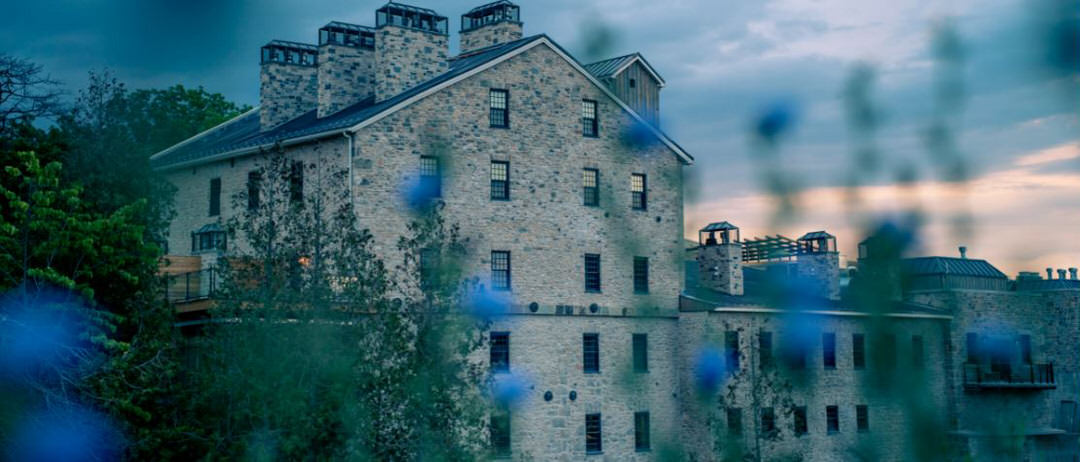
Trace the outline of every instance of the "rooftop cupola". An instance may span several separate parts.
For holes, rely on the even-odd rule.
[[[448,68],[448,19],[432,10],[390,2],[376,11],[375,48],[375,100],[379,102],[389,99],[419,84],[445,72]]]
[[[823,298],[838,300],[840,296],[839,278],[840,280],[839,258],[835,236],[823,231],[808,232],[798,239],[797,275],[807,284],[806,288],[812,293]]]
[[[375,90],[375,28],[333,21],[319,29],[318,65],[318,118],[326,117],[373,95]]]
[[[742,244],[739,237],[739,228],[727,222],[710,223],[699,231],[699,247],[695,249],[699,272],[698,286],[731,295],[743,295],[744,291],[742,264]]]
[[[836,238],[832,235],[824,231],[817,231],[804,234],[798,241],[800,254],[820,254],[824,253],[837,252],[836,242]]]
[[[317,76],[318,48],[313,45],[277,40],[273,40],[261,48],[260,83],[260,129],[266,131],[316,108],[318,99]]]
[[[500,0],[495,2],[483,5],[473,9],[461,16],[460,46],[461,54],[466,54],[476,50],[517,40],[523,37],[523,24],[520,20],[520,10],[519,6],[507,0]]]

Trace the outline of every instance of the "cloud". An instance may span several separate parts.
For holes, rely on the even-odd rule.
[[[1067,160],[1080,158],[1080,144],[1071,143],[1061,145],[1045,149],[1037,152],[1020,156],[1015,160],[1015,165],[1020,166],[1031,166],[1058,162]]]

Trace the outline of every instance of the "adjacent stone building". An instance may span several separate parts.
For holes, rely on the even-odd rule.
[[[1076,433],[1078,281],[1009,280],[1002,275],[973,292],[955,286],[954,273],[924,279],[877,313],[857,309],[845,297],[835,238],[821,230],[793,240],[781,236],[742,240],[735,226],[724,221],[704,228],[699,245],[687,251],[683,238],[683,171],[694,159],[659,129],[659,93],[666,83],[641,54],[634,53],[589,64],[580,63],[547,35],[525,36],[519,6],[505,0],[470,9],[461,19],[461,53],[450,53],[448,19],[432,10],[390,2],[377,10],[374,27],[332,21],[318,31],[318,45],[271,40],[261,51],[260,107],[153,156],[150,162],[176,186],[176,217],[170,227],[169,253],[187,266],[209,268],[247,243],[228,241],[223,224],[241,210],[228,199],[246,189],[263,153],[282,150],[297,163],[293,174],[303,180],[308,165],[333,165],[348,173],[347,194],[362,225],[373,233],[375,252],[394,266],[398,239],[408,231],[410,190],[432,180],[445,218],[471,241],[466,273],[511,299],[510,313],[491,327],[492,374],[515,373],[528,377],[531,385],[524,404],[492,428],[497,454],[517,460],[652,460],[672,451],[690,460],[717,460],[737,450],[768,460],[796,454],[806,460],[910,460],[919,454],[911,445],[913,429],[930,428],[979,452],[978,441],[993,431],[977,426],[977,414],[1007,401],[1022,409],[1028,451],[1062,450]],[[964,358],[967,333],[996,338],[1014,330],[1026,350],[1016,356],[1031,380],[1007,375],[1013,387],[999,387],[1004,359]],[[179,310],[190,311],[210,294],[213,272],[195,271],[185,276]],[[926,392],[917,396],[894,391],[886,382]],[[1020,388],[1021,399],[1007,397]]]

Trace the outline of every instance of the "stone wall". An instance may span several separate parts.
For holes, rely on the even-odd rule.
[[[438,33],[390,25],[386,25],[376,30],[375,47],[375,91],[376,101],[383,101],[419,84],[445,72],[448,68],[448,37]]]
[[[742,262],[742,244],[737,243],[700,246],[694,251],[699,269],[699,286],[732,295],[742,295],[744,291]]]
[[[493,24],[483,26],[460,33],[460,53],[464,54],[479,49],[503,43],[514,41],[522,38],[523,34],[522,25],[520,22],[503,21]]]
[[[814,295],[833,300],[840,300],[839,277],[839,255],[836,251],[813,254],[802,254],[798,256],[796,267],[797,275],[801,280],[806,282],[806,287],[812,290]]]
[[[316,108],[318,104],[318,67],[296,64],[269,62],[261,64],[260,81],[260,125],[263,130],[268,130]]]
[[[318,116],[321,118],[337,112],[374,94],[375,88],[375,66],[374,50],[331,43],[327,43],[319,46],[318,69]]]

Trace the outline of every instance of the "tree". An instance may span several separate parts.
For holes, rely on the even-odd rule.
[[[0,139],[10,137],[8,130],[17,125],[45,117],[56,115],[59,109],[59,101],[60,92],[57,88],[58,82],[43,74],[41,66],[20,58],[0,53]]]

